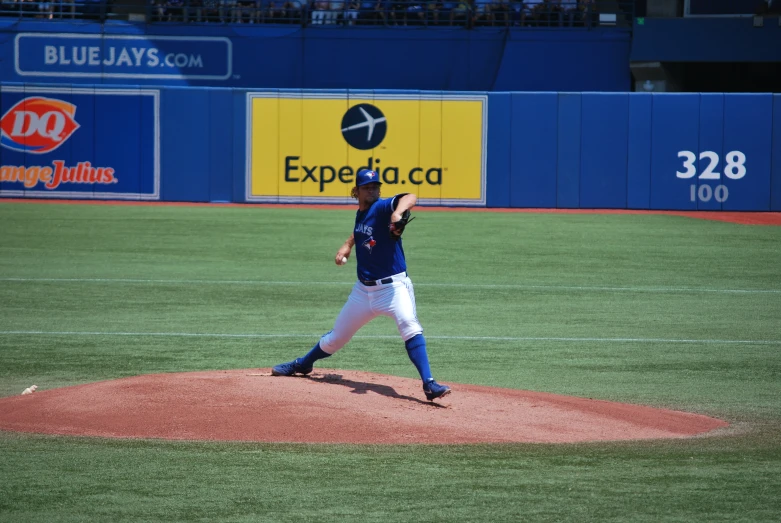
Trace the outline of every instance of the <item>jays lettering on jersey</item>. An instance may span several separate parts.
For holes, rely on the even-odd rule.
[[[357,261],[357,274],[359,280],[375,280],[406,271],[406,263],[401,240],[393,240],[389,234],[389,226],[391,215],[396,207],[398,198],[404,195],[399,195],[385,199],[380,199],[365,211],[357,211],[354,230],[355,249]]]
[[[160,195],[159,110],[159,92],[155,90],[140,91],[40,88],[35,90],[7,86],[0,95],[0,195],[12,196],[97,198],[158,200]]]

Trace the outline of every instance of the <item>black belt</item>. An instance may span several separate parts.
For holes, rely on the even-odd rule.
[[[362,284],[366,286],[375,286],[377,285],[377,281],[361,281]],[[379,281],[380,284],[389,284],[393,282],[393,278],[386,278]]]

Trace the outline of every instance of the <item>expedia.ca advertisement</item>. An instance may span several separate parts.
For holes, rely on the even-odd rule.
[[[352,94],[276,93],[249,93],[247,107],[247,202],[349,203],[356,172],[365,167],[374,169],[380,174],[383,197],[403,192],[416,193],[421,204],[485,206],[487,97],[478,95],[373,95],[362,97]]]
[[[155,90],[117,90],[41,88],[33,90],[16,87],[4,87],[0,99],[0,195],[11,196],[100,198],[154,200],[159,199],[160,176],[159,161],[159,92]]]

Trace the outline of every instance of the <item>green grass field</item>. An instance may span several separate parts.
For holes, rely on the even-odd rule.
[[[720,417],[733,425],[717,434],[682,440],[556,445],[372,446],[211,443],[68,438],[0,432],[0,521],[378,521],[781,521],[781,227],[738,225],[662,215],[623,215],[435,212],[420,208],[404,242],[434,374],[439,381],[543,391],[678,409]],[[302,354],[330,329],[355,279],[355,262],[336,267],[332,256],[351,231],[354,212],[337,209],[20,204],[0,201],[0,396],[16,395],[33,383],[41,390],[148,373],[267,367]],[[417,377],[391,320],[378,318],[322,366]]]

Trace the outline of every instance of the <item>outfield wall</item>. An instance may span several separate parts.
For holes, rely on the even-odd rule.
[[[347,203],[356,170],[370,165],[381,173],[385,193],[416,192],[422,204],[499,207],[781,211],[781,95],[761,94],[535,93],[257,90],[175,87],[40,86],[4,83],[0,88],[2,139],[0,143],[0,197],[75,198],[216,202]]]
[[[473,90],[480,91],[628,91],[632,83],[629,65],[631,33],[628,27],[552,28],[522,28],[486,27],[470,30],[459,27],[356,27],[249,24],[148,24],[113,21],[105,24],[82,22],[0,19],[0,81],[116,85],[166,85],[240,88],[377,89]]]

